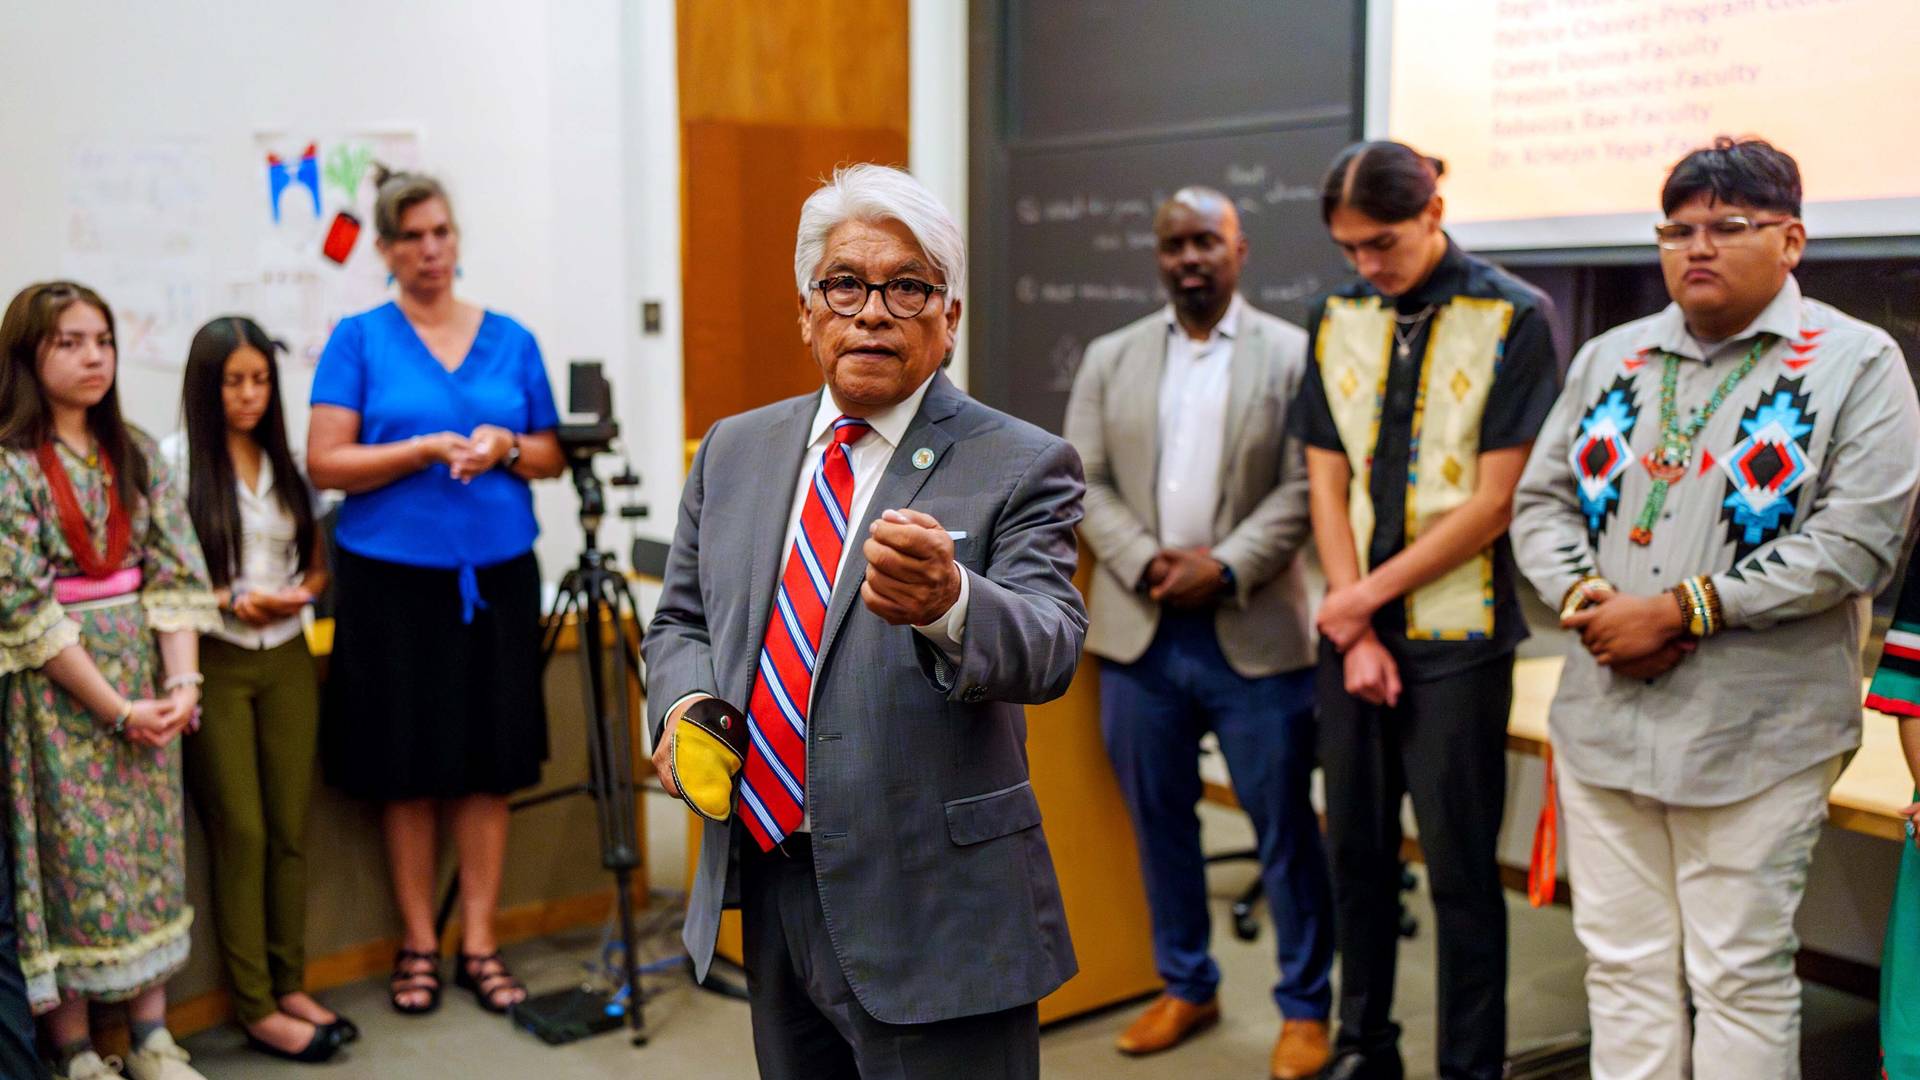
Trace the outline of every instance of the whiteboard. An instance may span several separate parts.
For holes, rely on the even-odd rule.
[[[670,62],[628,65],[642,34],[659,38],[657,4],[631,11],[617,0],[573,0],[564,10],[509,0],[407,3],[347,0],[317,6],[281,0],[205,0],[186,18],[178,5],[75,0],[55,5],[0,4],[0,38],[11,42],[0,88],[17,107],[0,110],[0,204],[9,208],[0,257],[0,299],[31,283],[70,274],[99,287],[122,323],[121,401],[130,421],[160,436],[179,427],[180,372],[189,335],[205,318],[235,310],[257,316],[271,335],[306,344],[282,364],[289,435],[305,440],[313,342],[337,312],[385,297],[385,277],[376,262],[347,267],[370,272],[372,291],[333,300],[310,283],[278,294],[264,281],[263,235],[271,220],[265,148],[296,157],[316,139],[323,191],[317,219],[298,183],[281,189],[282,224],[327,228],[349,200],[326,189],[328,141],[349,137],[412,140],[417,161],[448,184],[463,231],[460,296],[519,319],[537,336],[560,398],[570,358],[606,361],[652,516],[644,527],[661,536],[671,529],[681,467],[676,173],[651,168],[664,131],[669,163],[675,120]],[[571,485],[536,484],[543,564],[551,575],[567,568],[580,544]],[[635,289],[666,300],[666,335],[641,338]],[[305,236],[290,250],[302,275],[340,275]],[[354,258],[370,254],[371,219],[364,216]],[[607,529],[602,543],[624,548],[624,532]]]

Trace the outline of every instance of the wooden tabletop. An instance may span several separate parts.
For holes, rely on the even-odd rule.
[[[1896,719],[1864,708],[1862,745],[1837,782],[1830,795],[1830,820],[1835,826],[1896,841],[1904,837],[1905,820],[1898,811],[1910,804],[1913,786],[1900,749]],[[1540,755],[1546,745],[1548,713],[1564,661],[1559,657],[1524,659],[1515,664],[1515,694],[1508,732],[1509,749]]]

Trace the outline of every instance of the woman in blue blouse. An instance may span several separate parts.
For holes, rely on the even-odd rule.
[[[494,926],[508,824],[506,793],[537,783],[547,748],[539,665],[539,572],[532,550],[537,531],[528,481],[559,475],[565,462],[553,430],[559,421],[538,346],[530,333],[511,318],[459,300],[453,294],[460,236],[444,189],[430,177],[381,172],[375,210],[376,242],[398,286],[398,300],[339,322],[322,356],[313,383],[307,464],[315,486],[348,492],[337,526],[336,633],[322,713],[322,755],[328,782],[355,796],[381,802],[392,888],[406,928],[389,987],[394,1009],[421,1014],[437,1006],[441,987],[434,905],[437,811],[447,804],[460,865],[463,940],[456,978],[487,1009],[501,1012],[525,995],[498,955]]]

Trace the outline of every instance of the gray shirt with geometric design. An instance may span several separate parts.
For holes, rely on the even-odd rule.
[[[1693,575],[1710,575],[1723,603],[1726,627],[1670,672],[1650,681],[1618,676],[1571,642],[1548,725],[1557,762],[1582,782],[1692,807],[1737,803],[1860,744],[1861,661],[1867,600],[1894,576],[1920,476],[1920,404],[1900,349],[1884,331],[1803,296],[1791,276],[1772,302],[1739,335],[1705,348],[1689,333],[1677,304],[1593,338],[1576,356],[1561,396],[1537,439],[1516,494],[1511,535],[1520,569],[1553,607],[1582,575],[1598,572],[1626,594],[1654,595]],[[1667,352],[1681,357],[1675,402],[1681,424],[1693,416],[1763,335],[1772,335],[1754,367],[1728,394],[1696,438],[1685,478],[1673,483],[1645,547],[1628,538],[1653,481],[1643,461],[1659,442],[1662,369]]]

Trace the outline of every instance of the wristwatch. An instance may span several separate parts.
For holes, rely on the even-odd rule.
[[[502,460],[502,466],[510,470],[517,465],[521,457],[521,450],[517,433],[510,433],[511,446]]]
[[[1219,592],[1228,593],[1235,591],[1237,584],[1237,580],[1233,570],[1230,565],[1220,561]]]

